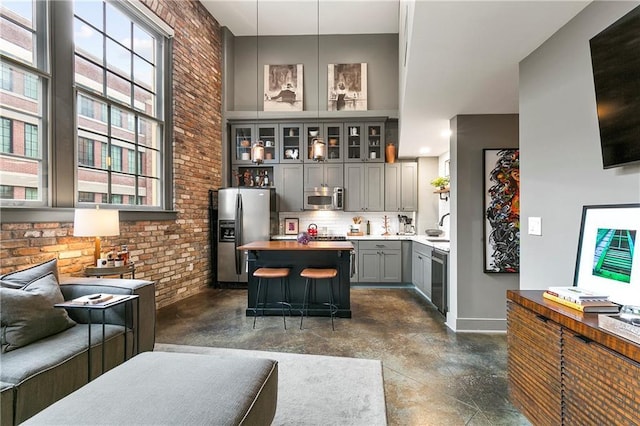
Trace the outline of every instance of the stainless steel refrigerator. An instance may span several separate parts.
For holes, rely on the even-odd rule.
[[[221,285],[228,283],[247,283],[247,255],[241,250],[237,250],[236,247],[255,241],[268,241],[271,235],[277,233],[277,219],[275,189],[243,188],[225,188],[218,191],[218,231],[217,278]]]

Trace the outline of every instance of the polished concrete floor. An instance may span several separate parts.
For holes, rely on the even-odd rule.
[[[179,344],[354,357],[382,360],[388,421],[389,425],[529,425],[528,421],[509,403],[507,393],[506,334],[453,333],[444,324],[444,319],[433,306],[409,289],[355,288],[351,291],[352,319],[335,319],[336,330],[332,332],[329,318],[305,318],[303,331],[299,329],[299,317],[288,318],[285,332],[281,316],[257,318],[256,328],[252,329],[253,318],[245,316],[246,290],[212,289],[160,310],[158,314],[156,342]]]

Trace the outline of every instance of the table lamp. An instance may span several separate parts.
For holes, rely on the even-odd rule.
[[[74,236],[81,237],[95,237],[94,266],[96,265],[101,253],[101,242],[100,238],[106,236],[114,236],[119,235],[119,211],[110,209],[106,210],[102,210],[97,207],[94,209],[76,209],[74,217]]]

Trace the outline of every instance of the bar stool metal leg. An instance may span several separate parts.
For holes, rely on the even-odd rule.
[[[279,302],[281,305],[283,320],[285,330],[287,329],[286,322],[286,318],[284,309],[285,305],[289,308],[289,314],[291,317],[291,303],[289,303],[289,299],[286,292],[288,281],[287,283],[288,278],[283,277],[280,281],[281,296],[283,300]]]
[[[259,301],[261,290],[262,278],[259,278],[258,283],[255,305],[253,311],[254,312],[253,329],[255,329],[257,315],[257,311],[259,306]],[[263,316],[264,314],[264,305],[263,307]]]
[[[312,279],[308,278],[305,281],[305,287],[303,297],[303,301],[301,313],[300,330],[302,330],[303,321],[304,317],[307,313],[308,309],[308,296],[309,288],[311,280]]]

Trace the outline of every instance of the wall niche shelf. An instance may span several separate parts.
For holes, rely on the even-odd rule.
[[[449,197],[450,189],[449,187],[445,187],[434,191],[435,194],[439,194],[440,201],[441,200],[448,201]]]

